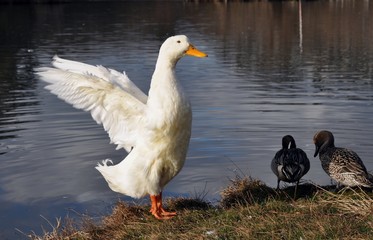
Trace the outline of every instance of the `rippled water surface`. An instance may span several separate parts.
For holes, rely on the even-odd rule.
[[[16,230],[41,232],[41,225],[50,230],[45,218],[53,222],[55,217],[76,216],[75,212],[98,216],[109,211],[118,198],[131,199],[111,192],[103,178],[94,168],[97,162],[110,157],[116,163],[122,160],[126,153],[122,150],[116,151],[104,130],[92,120],[89,114],[75,109],[61,101],[44,89],[45,84],[37,80],[33,73],[33,67],[48,66],[53,55],[122,70],[142,89],[147,92],[159,47],[169,35],[186,34],[196,47],[210,55],[205,59],[185,57],[177,65],[177,74],[191,100],[193,107],[193,132],[187,161],[182,171],[165,189],[165,196],[205,195],[208,200],[214,201],[219,198],[218,192],[238,173],[258,178],[270,186],[275,186],[276,179],[269,166],[271,159],[280,147],[282,135],[292,134],[300,147],[304,149],[311,161],[311,170],[303,179],[320,184],[330,184],[330,179],[321,168],[319,160],[314,158],[312,138],[315,132],[321,129],[328,129],[334,133],[337,145],[354,149],[361,157],[369,170],[373,170],[373,107],[373,5],[368,1],[319,1],[303,2],[300,9],[297,2],[265,2],[256,2],[226,4],[218,3],[201,4],[177,2],[142,2],[35,5],[0,5],[0,12],[0,111],[0,238],[5,239],[24,238]],[[148,199],[143,199],[139,202],[147,203]]]

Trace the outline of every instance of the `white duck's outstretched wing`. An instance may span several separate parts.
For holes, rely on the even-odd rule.
[[[140,90],[127,76],[125,72],[121,73],[115,70],[101,66],[94,66],[80,62],[63,59],[55,55],[52,62],[53,66],[59,69],[88,76],[95,76],[101,79],[119,87],[123,90],[129,93],[140,100],[141,102],[146,103],[147,99],[147,95]]]
[[[102,124],[104,128],[108,133],[112,143],[118,144],[117,149],[124,147],[129,152],[135,144],[136,137],[143,128],[145,119],[146,101],[146,95],[131,82],[126,76],[115,71],[100,66],[96,67],[82,63],[60,59],[55,57],[54,68],[45,67],[36,69],[37,73],[43,81],[49,83],[46,88],[63,100],[71,104],[76,108],[91,112],[92,117],[98,124]]]

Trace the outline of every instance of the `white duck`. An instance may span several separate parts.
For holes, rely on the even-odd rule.
[[[135,198],[139,198],[149,194],[151,199],[151,212],[157,219],[167,219],[175,216],[176,212],[167,212],[162,206],[162,191],[165,185],[178,174],[184,164],[191,134],[192,113],[189,101],[175,75],[175,66],[179,59],[185,55],[200,57],[208,56],[194,47],[184,35],[169,37],[162,45],[160,49],[148,96],[141,91],[127,76],[114,70],[100,66],[95,66],[73,61],[65,60],[55,56],[53,63],[54,68],[45,67],[36,69],[38,76],[49,84],[46,88],[76,108],[91,112],[92,117],[98,124],[102,124],[104,128],[108,133],[112,143],[117,144],[117,149],[123,148],[129,153],[126,158],[116,165],[107,165],[111,160],[104,160],[102,164],[98,164],[96,168],[103,176],[112,190]]]

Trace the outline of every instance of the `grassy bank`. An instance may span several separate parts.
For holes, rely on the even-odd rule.
[[[281,191],[277,192],[258,181],[247,178],[237,178],[221,193],[222,197],[221,202],[216,207],[200,199],[182,198],[172,198],[166,200],[167,208],[178,212],[178,216],[170,220],[164,221],[156,220],[149,212],[149,206],[131,206],[123,202],[118,202],[109,216],[103,217],[99,223],[94,223],[89,217],[81,219],[81,223],[74,223],[70,218],[55,224],[53,232],[46,232],[43,236],[29,235],[30,239],[95,239],[99,240],[130,239],[373,239],[373,196],[371,192],[358,189],[349,189],[334,193],[327,187],[322,188],[309,184],[300,185],[297,191],[297,195],[294,200],[294,187],[289,187]]]

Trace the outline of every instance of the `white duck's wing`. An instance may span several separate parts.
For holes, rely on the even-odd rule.
[[[125,75],[121,75],[122,79],[126,78],[129,81],[121,81],[117,74],[118,72],[101,67],[96,67],[82,63],[65,60],[63,62],[55,61],[54,64],[55,68],[44,67],[36,69],[37,73],[43,81],[50,83],[45,87],[58,97],[71,104],[76,108],[89,111],[96,122],[103,125],[104,129],[108,132],[111,142],[118,145],[117,149],[124,147],[129,152],[135,144],[136,138],[143,129],[145,123],[146,95],[141,92]]]
[[[59,69],[69,72],[77,73],[82,75],[91,76],[95,76],[101,79],[119,87],[123,90],[129,93],[133,96],[139,99],[141,102],[146,103],[147,101],[147,95],[140,90],[128,77],[125,72],[121,73],[115,70],[101,66],[94,66],[80,62],[63,59],[55,55],[52,62],[53,66]]]

